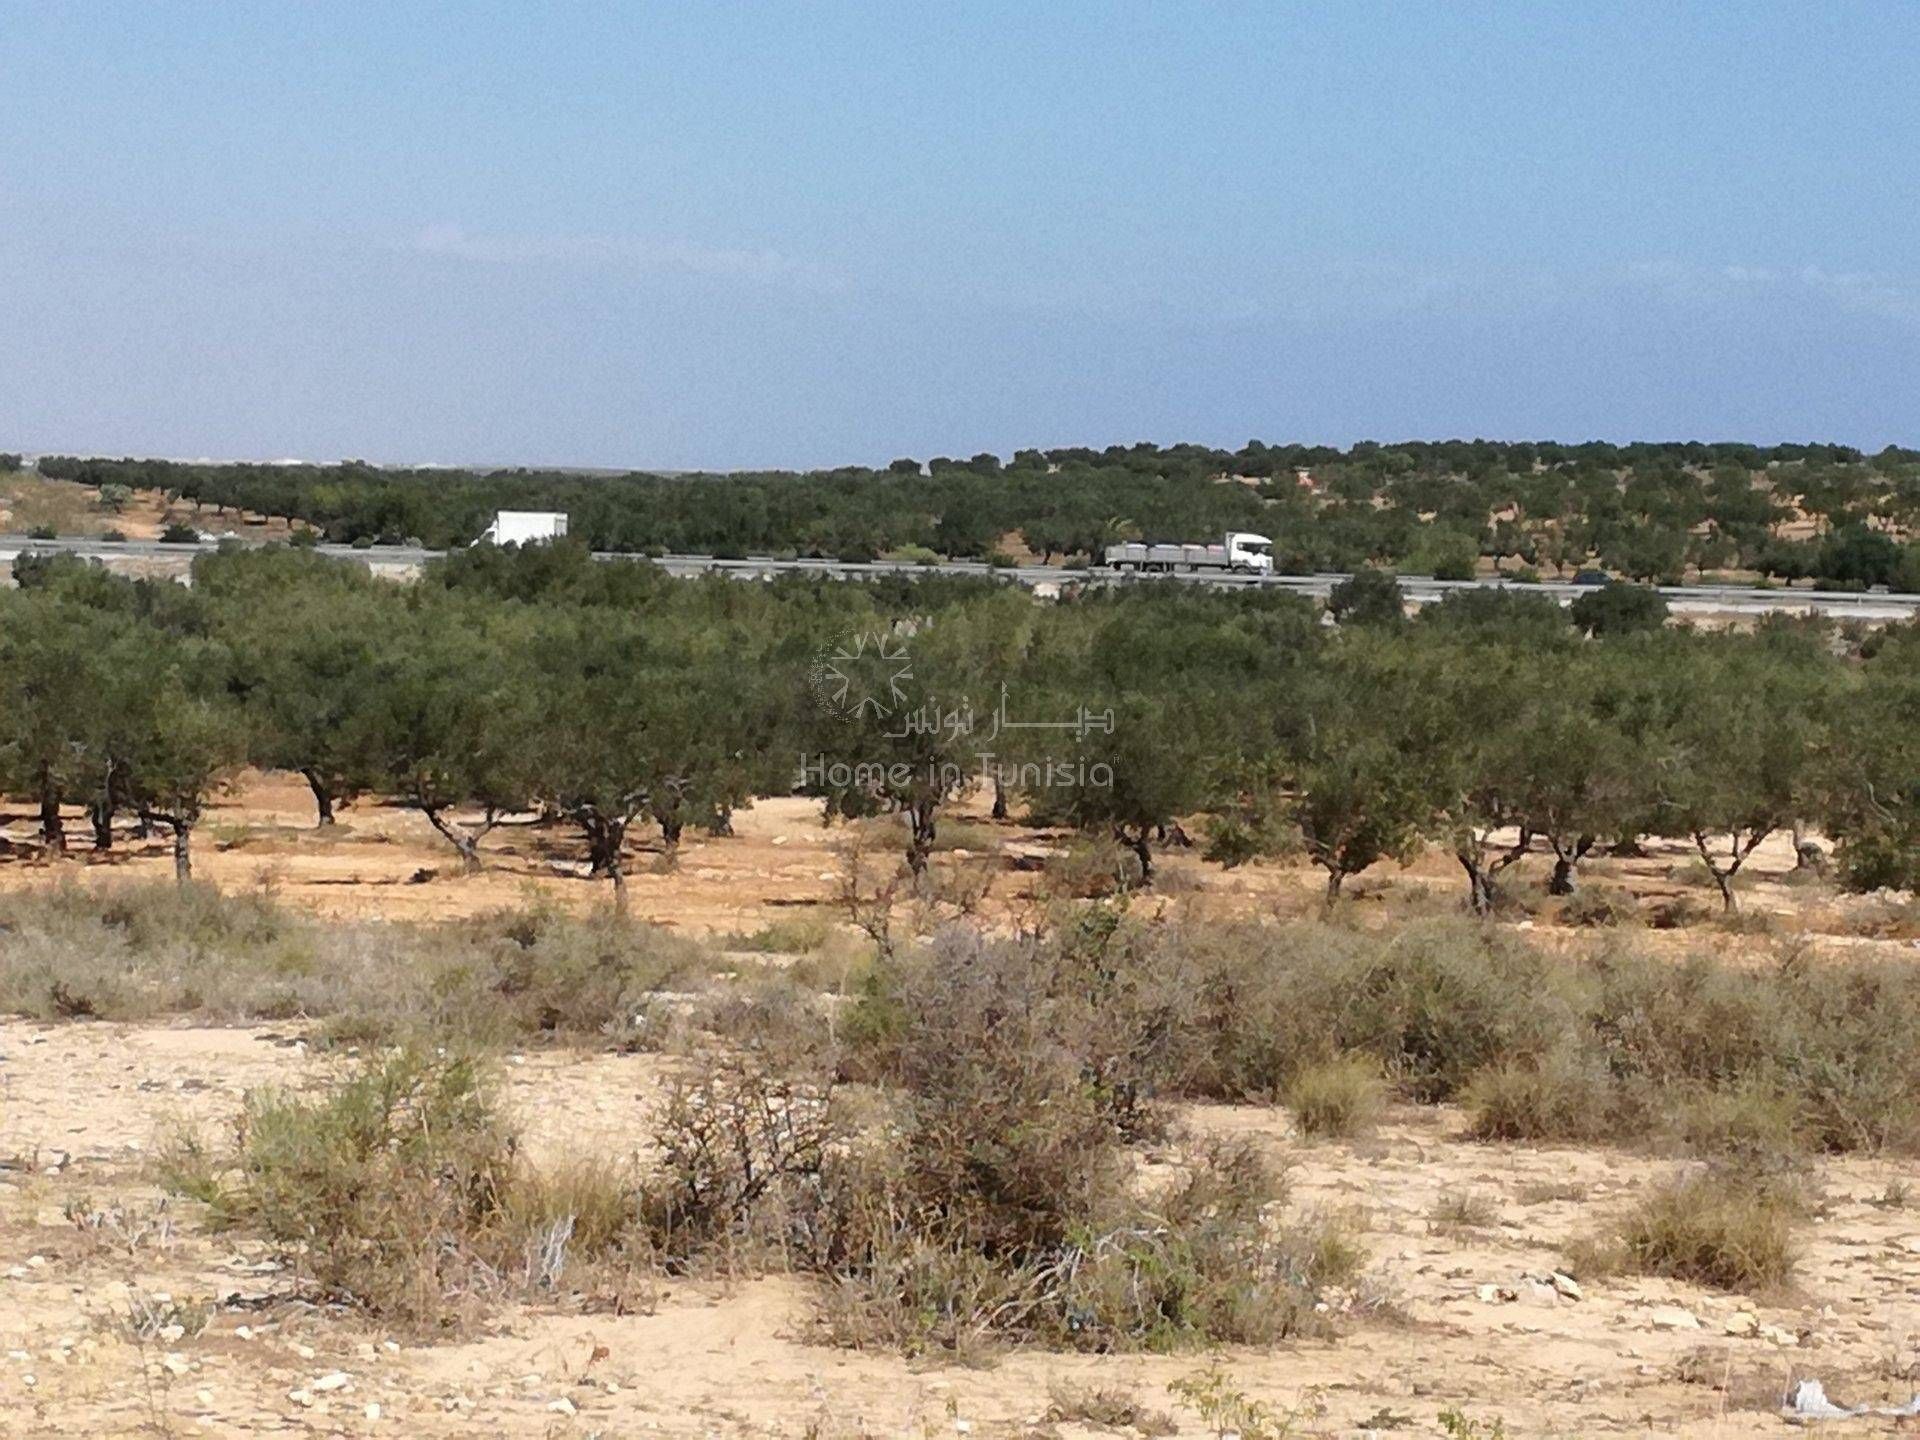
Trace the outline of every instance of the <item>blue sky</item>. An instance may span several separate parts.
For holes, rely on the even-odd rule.
[[[800,466],[1074,443],[1443,437],[1830,439],[1920,444],[1919,6],[1907,3],[1739,3],[901,4],[76,4],[0,2],[0,449],[691,467]]]

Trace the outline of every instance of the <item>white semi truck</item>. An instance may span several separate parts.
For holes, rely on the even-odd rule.
[[[565,537],[568,532],[568,515],[564,512],[502,511],[496,513],[495,519],[473,544],[489,543],[500,546],[541,543]]]
[[[1106,567],[1125,573],[1207,573],[1234,572],[1252,574],[1272,574],[1271,539],[1251,532],[1229,532],[1216,544],[1152,543],[1129,542],[1107,546],[1104,555]]]

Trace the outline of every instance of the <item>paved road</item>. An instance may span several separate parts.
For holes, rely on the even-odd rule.
[[[1033,566],[995,568],[973,560],[927,566],[888,562],[857,563],[818,559],[732,558],[675,554],[656,561],[671,574],[727,573],[747,579],[786,573],[807,573],[846,577],[903,574],[991,575],[1034,588],[1080,583],[1144,585],[1200,583],[1220,588],[1275,588],[1322,598],[1345,576],[1334,572],[1304,576],[1184,575],[1123,578],[1099,569]],[[1920,595],[1814,591],[1722,586],[1659,586],[1675,612],[1817,613],[1866,619],[1902,619],[1920,614]],[[0,562],[27,551],[69,553],[93,558],[188,562],[196,554],[217,549],[217,541],[177,544],[140,540],[113,542],[91,539],[40,541],[17,535],[0,535]],[[1401,589],[1413,603],[1430,603],[1461,589],[1507,588],[1545,595],[1567,605],[1584,588],[1554,581],[1529,586],[1494,580],[1451,581],[1402,576]],[[387,570],[406,570],[423,564],[443,553],[418,547],[320,545],[317,552]],[[634,558],[628,555],[602,552],[595,558],[610,561]]]

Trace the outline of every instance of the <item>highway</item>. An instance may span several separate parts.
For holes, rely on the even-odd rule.
[[[1077,584],[1125,585],[1202,584],[1218,588],[1273,588],[1323,598],[1346,576],[1335,573],[1266,576],[1231,574],[1121,576],[1102,569],[1039,566],[993,567],[979,561],[955,561],[932,565],[761,557],[738,559],[676,554],[657,557],[654,563],[679,577],[713,572],[751,579],[796,572],[852,579],[890,574],[988,576],[1042,590]],[[1920,595],[1698,585],[1656,587],[1676,613],[1813,613],[1873,620],[1895,620],[1920,615]],[[220,542],[169,543],[147,540],[108,541],[92,538],[37,540],[21,535],[0,535],[0,562],[27,552],[73,554],[92,559],[187,565],[196,554],[216,551]],[[1451,581],[1402,575],[1401,587],[1409,602],[1425,605],[1461,589],[1508,589],[1544,595],[1566,605],[1587,588],[1560,582],[1525,584],[1500,580]],[[362,563],[378,571],[409,572],[446,552],[416,547],[390,546],[362,547],[321,544],[318,553]],[[639,558],[626,553],[596,552],[596,560],[616,561]]]

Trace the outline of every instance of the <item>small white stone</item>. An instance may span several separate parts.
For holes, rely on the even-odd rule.
[[[577,1414],[577,1407],[571,1399],[563,1396],[551,1402],[546,1408],[551,1412],[571,1416]]]
[[[364,1408],[364,1416],[369,1421],[377,1421],[381,1418],[382,1412],[381,1406],[376,1402],[368,1402]]]
[[[1678,1330],[1697,1330],[1701,1328],[1700,1321],[1691,1311],[1678,1307],[1657,1307],[1649,1313],[1649,1322],[1655,1329]]]
[[[288,1392],[288,1399],[295,1404],[304,1407],[311,1407],[314,1403],[314,1397],[308,1390],[297,1388]]]
[[[309,1388],[314,1392],[323,1393],[338,1391],[351,1385],[351,1377],[346,1372],[334,1371],[321,1376],[312,1381]]]
[[[304,1360],[310,1360],[314,1358],[316,1353],[312,1347],[304,1344],[295,1344],[293,1348],[295,1355]]]

